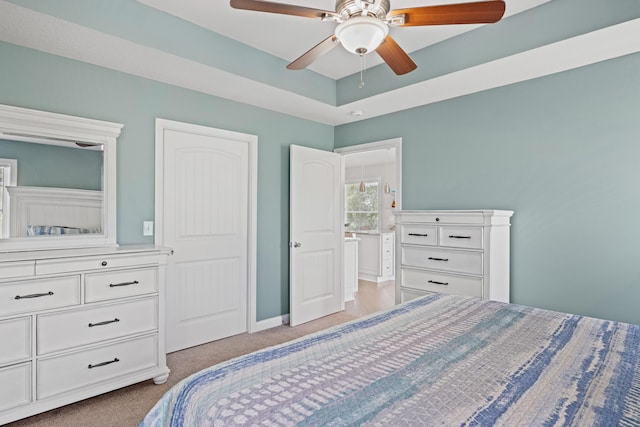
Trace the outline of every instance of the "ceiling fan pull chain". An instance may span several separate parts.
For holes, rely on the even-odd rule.
[[[360,72],[360,82],[358,86],[360,89],[364,88],[365,84],[363,78],[364,71],[365,65],[365,56],[364,54],[360,54],[360,63],[361,67]]]

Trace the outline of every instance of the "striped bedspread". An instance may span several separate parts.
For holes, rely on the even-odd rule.
[[[640,426],[640,326],[457,296],[431,295],[398,306],[390,310],[287,343],[243,356],[196,373],[170,389],[141,422],[141,426],[278,426],[301,425],[324,426],[366,425],[381,426]]]

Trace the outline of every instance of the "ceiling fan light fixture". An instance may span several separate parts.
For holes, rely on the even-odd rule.
[[[376,18],[365,16],[353,17],[343,22],[336,27],[335,35],[347,51],[355,54],[362,55],[375,51],[388,35],[389,29],[385,23]]]

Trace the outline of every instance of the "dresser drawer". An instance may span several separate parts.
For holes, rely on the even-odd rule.
[[[157,298],[153,297],[119,304],[112,304],[95,307],[88,309],[81,309],[46,315],[37,315],[37,348],[38,354],[42,354],[129,335],[153,331],[158,328],[158,317]]]
[[[393,270],[393,260],[391,259],[385,259],[387,260],[383,260],[382,264],[381,269],[382,276],[392,276],[394,271]]]
[[[17,362],[31,357],[31,317],[20,317],[22,318],[13,319],[0,322],[0,365]]]
[[[483,227],[465,227],[443,226],[439,228],[439,245],[443,247],[448,247],[474,249],[483,249]]]
[[[123,270],[100,273],[93,273],[85,275],[85,303],[94,302],[145,294],[157,292],[157,268],[153,268]]]
[[[123,268],[144,265],[151,265],[159,263],[157,254],[126,254],[128,255],[106,256],[91,256],[79,258],[63,258],[57,259],[37,260],[35,269],[37,274],[47,274],[64,273],[73,271],[96,270],[103,270],[115,268]]]
[[[80,304],[80,275],[71,276],[25,281],[8,283],[0,285],[0,312],[4,315],[56,308]]]
[[[418,267],[464,273],[475,274],[483,274],[483,253],[479,252],[448,250],[436,248],[413,246],[402,246],[402,266]]]
[[[96,384],[100,382],[158,366],[158,335],[152,335],[139,338],[62,356],[38,360],[37,365],[38,374],[37,389],[37,398],[42,399],[82,387]]]
[[[388,259],[393,258],[393,244],[391,243],[384,243],[382,247],[382,258],[384,259]]]
[[[0,412],[4,410],[27,404],[31,402],[31,363],[29,362],[4,368],[0,368]]]
[[[401,218],[402,223],[429,223],[434,225],[441,224],[477,224],[482,225],[484,220],[484,213],[481,211],[420,211],[406,212],[406,211],[402,213]]]
[[[401,228],[401,243],[435,246],[437,245],[437,226],[417,225],[403,225]]]
[[[478,278],[443,274],[429,271],[408,269],[402,269],[402,287],[411,288],[417,290],[468,296],[482,298],[482,278]]]
[[[13,278],[18,277],[31,276],[35,275],[35,261],[18,261],[12,262],[0,263],[0,277],[4,279],[7,278]]]

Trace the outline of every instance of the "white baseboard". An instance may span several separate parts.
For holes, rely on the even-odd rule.
[[[284,324],[289,324],[289,314],[283,314],[285,315],[277,316],[272,318],[266,319],[256,322],[255,328],[252,333],[280,326]]]
[[[378,276],[360,273],[358,278],[361,280],[369,281],[377,283],[385,282],[386,281],[395,280],[395,276]]]

